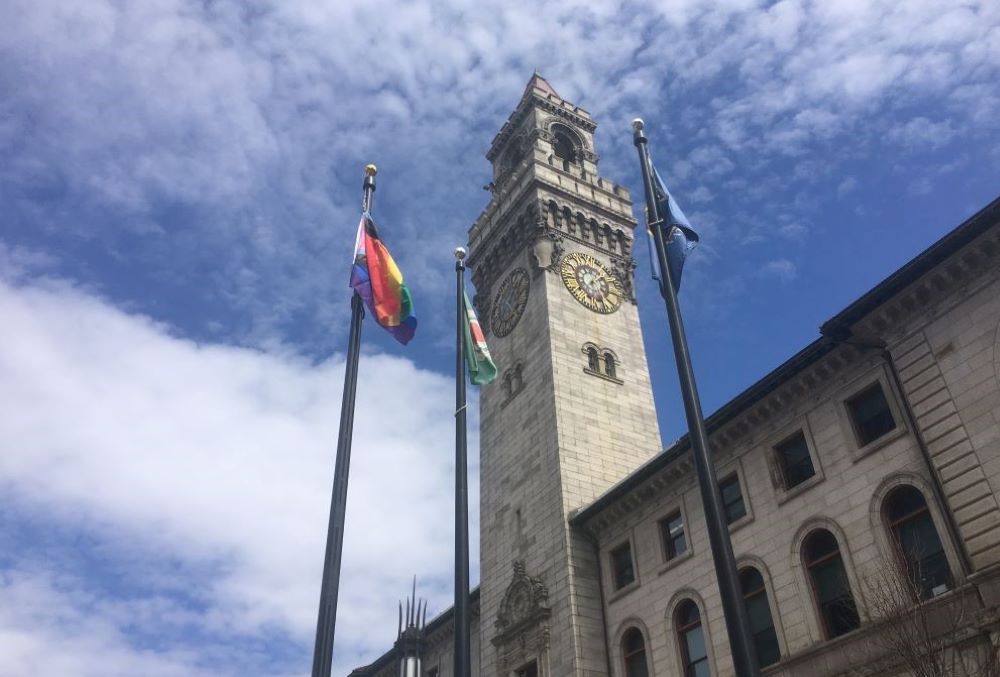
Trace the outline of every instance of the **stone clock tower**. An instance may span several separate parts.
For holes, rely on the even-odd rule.
[[[480,673],[483,677],[605,675],[608,671],[595,546],[571,532],[567,520],[573,511],[586,505],[661,449],[660,439],[634,295],[632,245],[635,222],[628,190],[599,176],[592,136],[596,126],[586,111],[562,99],[537,73],[486,155],[493,165],[492,201],[469,231],[469,264],[477,291],[476,302],[500,373],[496,383],[481,390],[481,520]],[[622,129],[623,144],[629,142],[629,131]]]

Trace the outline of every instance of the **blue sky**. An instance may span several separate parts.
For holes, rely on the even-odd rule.
[[[366,327],[336,659],[338,675],[377,656],[394,638],[395,604],[416,572],[433,614],[451,603],[451,251],[486,204],[490,167],[483,155],[536,67],[561,94],[594,114],[601,174],[640,193],[629,120],[644,116],[657,165],[703,238],[686,269],[682,299],[705,409],[711,412],[814,338],[819,324],[995,197],[1000,185],[1000,8],[995,3],[926,0],[579,2],[260,2],[249,9],[239,2],[12,0],[0,9],[0,283],[0,440],[0,674],[88,675],[300,675],[308,673],[336,430],[349,298],[346,286],[364,163],[380,166],[375,214],[413,292],[421,324],[415,341],[404,350],[373,326]],[[665,444],[685,432],[662,308],[649,279],[645,244],[637,246],[640,311]]]

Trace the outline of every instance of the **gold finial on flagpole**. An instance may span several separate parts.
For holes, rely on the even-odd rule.
[[[467,254],[466,248],[460,246],[455,249],[454,254],[456,259],[460,261],[464,260]]]
[[[375,176],[377,172],[377,167],[373,164],[367,164],[364,170],[366,176]]]

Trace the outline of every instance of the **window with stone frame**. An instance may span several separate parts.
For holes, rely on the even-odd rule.
[[[630,543],[631,542],[627,541],[610,551],[611,570],[615,590],[621,589],[631,584],[635,581],[635,572]]]
[[[622,639],[622,650],[624,665],[624,677],[648,677],[649,673],[648,668],[644,638],[641,632],[638,628],[633,627],[626,631]]]
[[[604,356],[605,374],[606,375],[611,378],[616,378],[616,363],[614,355],[610,352],[605,352]]]
[[[747,512],[739,481],[739,477],[737,473],[733,473],[719,482],[719,487],[722,497],[727,524],[731,524],[745,516]]]
[[[533,660],[529,663],[516,671],[515,672],[516,677],[538,677],[538,667],[537,662]]]
[[[755,567],[747,567],[740,570],[739,578],[750,627],[751,634],[760,667],[766,667],[780,660],[780,650],[763,577]]]
[[[829,639],[845,634],[859,627],[860,621],[856,605],[836,538],[827,529],[817,529],[809,534],[803,542],[802,555],[825,636]]]
[[[553,151],[556,158],[561,162],[563,169],[568,171],[571,165],[577,162],[578,156],[577,145],[569,133],[558,128],[553,135]]]
[[[706,641],[698,607],[692,600],[686,600],[679,605],[675,615],[676,621],[677,635],[684,672],[684,677],[710,677],[711,673],[708,658]]]
[[[811,478],[815,475],[815,469],[804,432],[800,430],[792,436],[774,447],[774,453],[781,476],[782,485],[785,490],[789,490]]]
[[[876,382],[856,395],[847,400],[846,404],[859,447],[864,447],[895,429],[897,425],[887,399],[880,382]]]
[[[686,553],[688,549],[687,540],[682,513],[678,510],[659,521],[659,525],[663,544],[664,557],[666,561],[672,560]]]
[[[953,585],[952,576],[944,549],[923,494],[913,486],[905,485],[895,489],[886,497],[883,508],[885,520],[894,544],[897,556],[914,592],[923,600],[948,591]]]

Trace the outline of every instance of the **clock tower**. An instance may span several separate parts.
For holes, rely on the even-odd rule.
[[[480,673],[483,677],[608,675],[602,597],[611,594],[601,577],[595,546],[570,528],[567,519],[655,454],[661,445],[634,293],[632,246],[636,223],[628,190],[600,176],[592,137],[596,126],[587,111],[561,98],[547,81],[536,73],[486,155],[493,165],[492,200],[469,231],[469,265],[477,292],[475,301],[500,373],[496,382],[481,390],[481,516]],[[623,144],[630,141],[630,130],[622,129]]]

